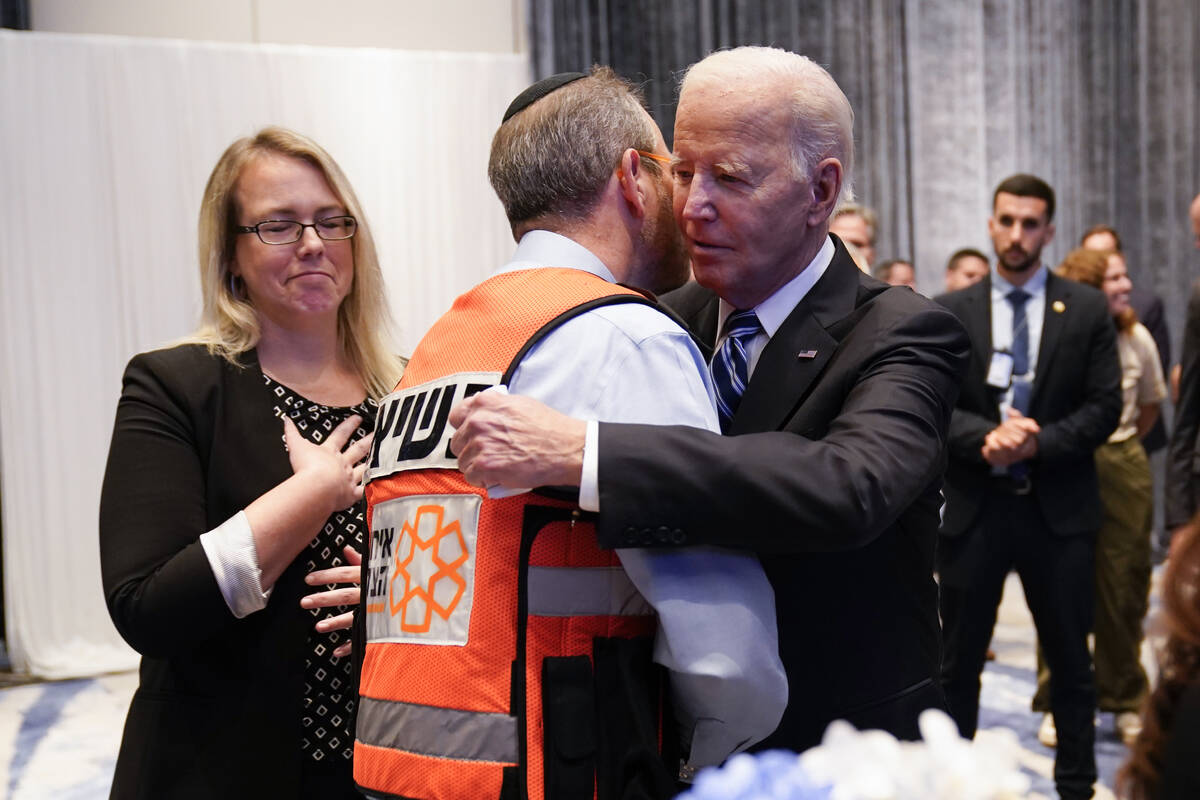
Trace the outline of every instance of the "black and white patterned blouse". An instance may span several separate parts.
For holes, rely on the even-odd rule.
[[[302,749],[307,758],[320,762],[330,759],[350,761],[355,737],[351,727],[357,694],[352,683],[352,657],[336,658],[331,652],[350,637],[349,629],[322,634],[309,627],[302,718]],[[345,419],[355,414],[362,416],[363,421],[352,438],[356,440],[372,432],[378,405],[372,398],[354,407],[331,407],[309,401],[264,374],[267,386],[275,399],[274,413],[278,417],[289,416],[305,439],[320,444]],[[363,553],[365,538],[365,503],[360,501],[348,509],[333,513],[299,558],[305,559],[305,573],[344,565],[343,548],[347,543]],[[322,617],[351,611],[351,606],[309,609],[314,623]],[[343,587],[331,585],[325,587],[313,587],[313,591]]]

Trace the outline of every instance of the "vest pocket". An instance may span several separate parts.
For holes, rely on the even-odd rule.
[[[544,775],[546,800],[570,800],[592,797],[596,767],[596,710],[591,663],[587,656],[545,657],[542,664],[542,697],[544,740]]]
[[[678,754],[671,733],[660,737],[661,721],[670,717],[664,712],[661,689],[665,680],[662,669],[652,662],[653,637],[623,638],[596,637],[593,641],[593,654],[595,662],[595,695],[597,699],[597,800],[619,800],[673,797],[676,792],[675,781],[666,766],[667,762],[678,764]]]

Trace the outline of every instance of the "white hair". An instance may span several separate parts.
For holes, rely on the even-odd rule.
[[[681,92],[692,82],[743,80],[760,81],[766,79],[790,91],[792,102],[792,142],[793,164],[797,177],[809,181],[816,165],[825,158],[837,158],[842,165],[843,179],[839,202],[853,201],[852,177],[853,157],[853,111],[847,98],[827,70],[808,57],[777,48],[757,46],[744,46],[715,52],[690,67],[682,77]]]

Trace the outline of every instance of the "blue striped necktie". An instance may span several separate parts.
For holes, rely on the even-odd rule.
[[[1005,296],[1013,310],[1012,355],[1013,365],[1011,406],[1024,415],[1028,415],[1032,391],[1032,386],[1029,380],[1029,336],[1026,304],[1032,298],[1029,293],[1019,288],[1014,288]],[[1009,474],[1014,480],[1023,481],[1028,480],[1030,464],[1024,461],[1011,464],[1008,469]]]
[[[1011,405],[1023,414],[1028,414],[1032,388],[1028,376],[1030,367],[1029,360],[1029,334],[1026,305],[1031,298],[1029,293],[1019,288],[1014,288],[1005,296],[1013,310],[1012,356],[1013,364],[1012,386],[1013,390]]]
[[[748,382],[749,362],[747,347],[752,339],[763,329],[753,309],[733,312],[725,321],[726,338],[715,354],[710,366],[717,400],[717,409],[722,431],[727,433]]]

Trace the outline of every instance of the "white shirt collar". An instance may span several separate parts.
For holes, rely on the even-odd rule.
[[[1040,295],[1044,292],[1047,280],[1048,269],[1044,263],[1039,263],[1033,276],[1020,288],[1032,296]],[[1018,288],[1001,276],[994,265],[991,271],[991,283],[993,300],[997,297],[1005,298],[1014,288]]]
[[[754,308],[760,323],[768,338],[772,337],[798,304],[822,276],[831,263],[836,249],[832,241],[827,235],[824,244],[813,259],[799,274]],[[727,317],[736,310],[722,298],[719,303],[718,332],[718,343]]]
[[[611,283],[615,282],[614,276],[601,260],[587,248],[567,237],[545,230],[531,230],[523,236],[512,258],[493,274],[497,274],[528,269],[551,267],[558,267],[579,269],[594,274]]]

